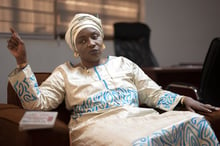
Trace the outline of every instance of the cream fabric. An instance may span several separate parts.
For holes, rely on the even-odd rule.
[[[154,133],[163,128],[171,132],[173,127],[178,128],[178,123],[190,122],[195,117],[200,117],[198,121],[203,121],[203,118],[195,114],[186,112],[180,113],[182,114],[174,112],[174,117],[171,111],[166,114],[166,123],[161,116],[152,109],[146,109],[138,108],[139,104],[144,103],[152,107],[156,107],[168,111],[173,110],[183,96],[163,90],[152,80],[135,64],[129,60],[123,57],[119,57],[109,56],[105,63],[87,70],[80,67],[72,67],[69,62],[64,63],[56,68],[48,79],[38,86],[36,79],[29,65],[21,71],[17,73],[14,70],[9,76],[9,80],[17,93],[25,109],[38,110],[50,110],[56,108],[65,98],[66,108],[72,111],[71,120],[69,125],[72,144],[102,144],[104,145],[110,142],[101,138],[107,136],[114,145],[122,144],[127,145],[132,145],[139,141],[142,137],[149,140],[149,136],[154,136]],[[201,126],[210,132],[212,129],[208,126]],[[215,135],[211,137],[204,138],[209,141],[214,139]],[[119,142],[115,133],[119,134],[121,139]]]
[[[70,130],[71,144],[74,146],[89,146],[93,145],[98,146],[131,146],[129,145],[138,146],[167,146],[165,145],[174,146],[193,146],[193,145],[197,146],[201,145],[218,146],[218,141],[214,133],[203,116],[190,112],[171,111],[166,113],[160,114],[151,109],[145,109],[134,107],[128,107],[117,107],[107,111],[101,114],[94,114],[94,116],[87,115],[77,119],[78,120],[71,120],[70,125]]]
[[[9,79],[15,89],[18,93],[23,104],[24,108],[31,109],[49,110],[56,107],[65,99],[67,109],[74,110],[73,114],[77,117],[84,113],[95,111],[100,111],[100,110],[117,106],[130,105],[137,107],[140,103],[145,103],[150,106],[160,108],[164,110],[172,110],[178,103],[181,98],[179,95],[163,90],[152,80],[135,64],[129,60],[123,57],[119,57],[109,56],[107,60],[104,64],[88,69],[88,71],[80,67],[72,67],[69,62],[68,62],[57,67],[49,78],[38,87],[35,77],[29,65],[22,71],[13,76],[13,72],[9,75]]]

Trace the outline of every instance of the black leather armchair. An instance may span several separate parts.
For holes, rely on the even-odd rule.
[[[159,66],[157,61],[150,47],[149,39],[150,37],[150,28],[145,24],[137,22],[132,23],[124,22],[119,22],[114,24],[114,39],[115,55],[118,56],[122,56],[126,57],[134,62],[141,67],[154,67]]]
[[[202,102],[214,105],[220,107],[220,98],[219,94],[220,88],[220,69],[219,71],[220,63],[220,38],[214,38],[211,42],[206,56],[203,64],[201,78],[199,87],[195,87],[184,83],[180,84],[173,83],[167,86],[167,89],[170,90],[177,92],[180,91],[187,90],[191,92],[193,94],[188,94],[188,96],[192,96]]]
[[[200,85],[197,87],[184,83],[180,84],[174,83],[167,85],[167,89],[183,95],[189,96],[194,98],[204,103],[206,103],[214,105],[220,107],[220,98],[219,94],[220,88],[220,69],[219,71],[220,63],[220,38],[214,38],[211,42],[206,56],[203,64],[200,82]],[[210,113],[202,113],[205,117],[210,123],[219,141],[220,141],[220,128],[219,124],[220,120],[220,110]]]
[[[203,67],[202,73],[201,82],[199,90],[199,96],[201,101],[207,103],[209,103],[216,106],[220,106],[220,98],[219,94],[220,88],[220,49],[220,38],[216,38],[212,40],[211,44],[204,62]]]

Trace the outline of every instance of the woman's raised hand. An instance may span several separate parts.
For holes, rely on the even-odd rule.
[[[23,41],[13,28],[10,28],[10,30],[12,34],[9,40],[8,39],[8,43],[7,47],[13,56],[15,57],[18,67],[23,67],[27,65],[27,58],[26,53],[25,46]]]

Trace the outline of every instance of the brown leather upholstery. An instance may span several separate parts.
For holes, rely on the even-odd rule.
[[[210,122],[211,126],[213,129],[219,141],[220,141],[220,123],[219,125],[220,121],[220,110],[218,111],[217,111],[210,113],[206,114],[208,113],[204,114],[206,113],[200,113],[206,116],[204,117]]]
[[[10,104],[16,105],[22,108],[21,102],[20,101],[16,93],[12,87],[10,83],[8,83],[7,92],[7,103]],[[59,115],[58,113],[58,119],[59,119],[65,123],[68,124],[70,117],[69,111],[67,110],[66,110],[65,106],[65,102],[64,102],[56,109],[54,110],[58,111]],[[35,75],[39,85],[46,79],[48,78],[51,73],[46,72],[44,73],[35,73]]]
[[[18,97],[17,96],[10,83],[8,83],[7,96],[7,100],[8,104],[0,104],[0,145],[15,146],[68,146],[69,144],[69,135],[68,124],[70,117],[70,113],[66,110],[64,101],[57,109],[54,110],[58,111],[58,117],[53,128],[49,129],[32,130],[24,131],[19,131],[19,122],[25,112],[25,111],[22,107]],[[39,85],[51,74],[49,73],[35,73],[36,77],[38,81]]]

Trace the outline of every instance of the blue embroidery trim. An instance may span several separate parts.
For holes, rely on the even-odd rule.
[[[14,89],[17,94],[18,95],[21,102],[21,103],[34,101],[38,99],[37,98],[33,93],[32,95],[29,91],[30,85],[26,77],[20,82],[17,80],[13,86]],[[34,75],[34,74],[29,78],[32,82],[33,80],[34,86],[35,90],[36,89],[38,95],[40,93],[36,79]]]
[[[101,92],[98,93],[92,97],[90,97],[86,100],[84,100],[82,104],[75,105],[73,109],[73,118],[76,118],[80,116],[84,113],[96,111],[103,109],[107,109],[107,108],[125,105],[133,105],[137,107],[139,104],[137,91],[135,90],[119,88],[118,88],[114,90],[108,90]]]
[[[101,77],[98,72],[96,67],[94,67],[94,69],[99,79],[100,81],[101,79]]]
[[[217,139],[213,131],[205,119],[201,118],[195,117],[185,123],[179,123],[181,124],[175,126],[174,124],[171,129],[172,130],[163,129],[157,132],[153,132],[152,136],[143,137],[134,141],[132,145],[135,146],[168,146],[166,145],[173,146],[179,145],[182,146],[215,146],[219,146],[218,140]]]
[[[40,91],[38,87],[39,87],[35,76],[33,73],[30,78],[30,79],[32,82],[33,84],[34,82],[34,87],[37,93],[38,96],[40,93]]]
[[[175,102],[177,95],[177,94],[170,92],[168,93],[164,94],[166,95],[161,96],[159,100],[158,99],[157,107],[161,107],[167,109],[169,109],[172,104],[173,106],[174,101]]]
[[[102,81],[106,89],[109,89],[107,84],[105,80],[102,80],[102,79],[96,67],[94,67],[95,72],[98,77],[99,80]]]

